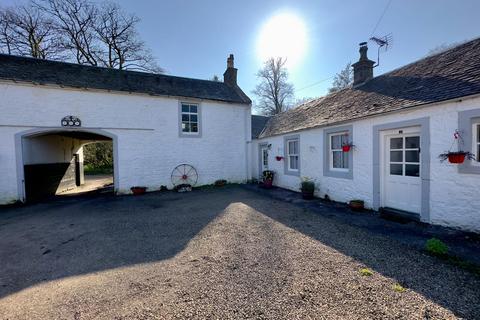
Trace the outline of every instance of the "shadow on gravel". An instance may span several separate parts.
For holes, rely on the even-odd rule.
[[[231,203],[232,197],[225,196],[225,193],[204,191],[179,194],[171,192],[159,193],[151,193],[141,196],[125,196],[113,197],[105,196],[58,199],[52,202],[0,209],[0,298],[43,282],[110,269],[168,259],[182,251],[191,239],[222,212]]]
[[[300,209],[293,211],[280,212],[273,210],[268,205],[259,206],[258,202],[247,201],[242,202],[257,211],[272,219],[346,255],[365,265],[377,273],[393,279],[404,287],[419,293],[428,299],[448,309],[458,316],[470,319],[480,319],[480,310],[477,305],[480,300],[480,279],[471,273],[444,263],[437,259],[385,237],[373,234],[367,231],[338,220],[333,215],[313,213],[307,209]],[[429,319],[428,310],[426,310],[425,319]],[[330,210],[339,210],[334,208]]]

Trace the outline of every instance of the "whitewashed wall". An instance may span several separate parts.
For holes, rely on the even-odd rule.
[[[453,133],[458,126],[458,111],[480,109],[480,98],[462,100],[461,102],[450,102],[366,119],[349,123],[342,123],[342,125],[353,125],[353,141],[356,147],[353,152],[353,180],[329,177],[323,177],[323,159],[324,145],[323,128],[319,128],[301,131],[294,134],[300,134],[301,162],[301,170],[300,175],[315,179],[319,187],[317,196],[324,197],[326,193],[333,201],[346,202],[353,199],[363,199],[367,207],[373,207],[373,167],[372,163],[373,155],[373,126],[383,124],[426,117],[430,117],[430,223],[457,227],[467,230],[480,231],[480,175],[472,174],[460,174],[456,165],[438,161],[438,155],[448,150],[452,144],[453,138]],[[268,142],[271,146],[269,157],[270,168],[276,172],[275,185],[297,191],[299,190],[300,177],[284,175],[284,161],[276,161],[274,157],[278,154],[283,156],[284,136],[276,136],[253,141],[253,153],[252,172],[258,176],[259,171],[258,144]]]
[[[47,136],[40,136],[28,138],[23,141],[23,161],[25,165],[34,164],[61,163],[67,163],[71,161],[74,155],[80,151],[83,142],[81,140],[68,137],[64,137],[56,135],[49,135]]]
[[[22,85],[5,82],[0,84],[0,164],[0,203],[7,203],[18,199],[15,146],[15,134],[37,128],[60,128],[60,121],[64,116],[73,115],[81,119],[83,129],[100,129],[118,137],[118,175],[116,181],[119,193],[128,193],[131,186],[138,185],[146,186],[151,190],[158,190],[162,184],[171,187],[170,175],[174,167],[184,162],[195,166],[199,174],[199,185],[212,183],[218,179],[226,179],[232,182],[243,182],[248,178],[247,143],[250,139],[250,106],[218,102],[159,97],[144,95],[107,92],[88,90],[74,90],[40,86]],[[179,101],[188,101],[199,102],[201,106],[202,137],[198,138],[179,138]]]

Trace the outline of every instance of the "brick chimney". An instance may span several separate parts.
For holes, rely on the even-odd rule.
[[[368,59],[367,54],[368,49],[367,42],[361,42],[359,51],[360,53],[360,57],[359,61],[353,64],[354,75],[354,79],[353,86],[356,86],[364,83],[373,78],[373,69],[375,62]]]
[[[237,86],[237,70],[234,66],[234,55],[230,54],[227,60],[227,68],[223,75],[224,77],[224,83],[225,83],[231,86]]]

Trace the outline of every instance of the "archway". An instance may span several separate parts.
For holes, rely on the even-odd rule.
[[[114,187],[110,189],[114,192],[118,189],[117,136],[100,129],[88,129],[40,128],[22,132],[16,135],[16,145],[18,188],[19,198],[24,202],[36,201],[63,194],[74,194],[78,191],[86,190],[83,169],[83,146],[92,142],[111,141],[113,146],[113,177]]]

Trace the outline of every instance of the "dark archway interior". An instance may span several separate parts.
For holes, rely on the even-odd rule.
[[[83,162],[83,146],[90,143],[106,141],[111,141],[111,138],[90,132],[80,131],[50,131],[48,132],[24,137],[22,141],[25,191],[25,200],[28,202],[35,202],[51,198],[60,195],[72,195],[86,190]]]

